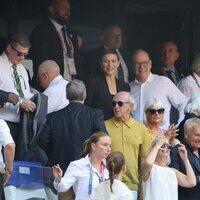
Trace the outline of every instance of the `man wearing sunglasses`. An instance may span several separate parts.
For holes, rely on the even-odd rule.
[[[112,104],[114,112],[114,117],[106,121],[105,122],[107,131],[111,137],[112,142],[111,147],[112,151],[119,151],[123,153],[125,157],[127,167],[127,171],[123,177],[122,180],[128,187],[132,192],[133,194],[133,199],[135,200],[137,199],[137,195],[139,188],[140,179],[139,178],[139,164],[147,154],[149,146],[148,136],[146,127],[132,118],[131,115],[135,108],[135,101],[132,95],[128,92],[123,91],[118,93],[114,96]]]
[[[193,169],[194,173],[195,174],[197,183],[195,187],[191,188],[186,188],[179,186],[179,190],[178,197],[179,195],[179,200],[189,200],[187,199],[195,200],[199,200],[200,194],[200,119],[199,119],[195,117],[187,120],[184,125],[184,138],[183,143],[185,146],[188,154],[188,158],[190,162]],[[186,174],[186,169],[185,165],[178,152],[178,145],[177,145],[171,150],[170,154],[171,162],[170,167],[172,167],[176,169],[185,174]]]
[[[5,103],[1,104],[0,111],[0,118],[6,121],[10,129],[11,134],[16,144],[18,139],[18,134],[20,130],[20,120],[19,107],[29,112],[33,112],[36,107],[35,103],[29,100],[33,95],[30,90],[29,83],[28,75],[26,69],[21,63],[24,59],[28,52],[30,47],[30,43],[28,39],[24,33],[19,32],[14,34],[9,40],[5,50],[0,57],[0,88],[3,92],[0,93],[4,95],[7,94],[8,96]]]
[[[152,98],[156,98],[160,100],[165,106],[166,116],[166,121],[162,128],[164,129],[168,129],[170,122],[170,110],[172,106],[178,109],[179,115],[179,124],[183,120],[184,116],[184,109],[187,103],[188,99],[173,83],[170,79],[164,76],[161,76],[151,73],[152,63],[148,53],[142,49],[138,49],[133,53],[132,58],[132,62],[133,70],[135,75],[135,79],[130,83],[131,91],[135,99],[137,107],[134,113],[133,117],[138,121],[143,122],[143,118],[144,106],[147,100]]]

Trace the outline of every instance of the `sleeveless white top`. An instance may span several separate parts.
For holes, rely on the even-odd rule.
[[[155,164],[154,164],[151,171],[150,175],[147,181],[143,182],[145,181],[142,182],[143,186],[143,190],[144,200],[178,200],[178,186],[177,179],[175,171],[174,171],[168,167],[162,167]]]

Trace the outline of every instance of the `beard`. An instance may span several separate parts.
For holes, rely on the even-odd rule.
[[[69,16],[60,16],[56,14],[55,14],[52,16],[55,21],[61,25],[67,25],[69,20]]]

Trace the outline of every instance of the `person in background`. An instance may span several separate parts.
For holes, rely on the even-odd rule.
[[[175,65],[180,56],[180,54],[178,50],[177,44],[173,41],[167,41],[163,43],[161,49],[161,66],[159,70],[160,70],[159,75],[163,75],[168,77],[176,86],[184,75],[181,73],[181,69],[180,69]]]
[[[44,94],[48,97],[47,112],[47,114],[57,111],[67,106],[69,103],[68,99],[66,97],[66,87],[68,83],[68,81],[63,78],[60,74],[60,69],[56,62],[51,60],[47,60],[43,62],[42,62],[39,67],[38,70],[38,78],[41,86],[45,89],[43,93]]]
[[[48,19],[41,23],[35,27],[31,34],[31,43],[32,47],[31,49],[33,64],[33,73],[34,71],[32,82],[33,87],[37,89],[41,90],[37,82],[38,67],[43,61],[48,60],[52,60],[56,62],[60,68],[60,72],[63,77],[64,78],[69,81],[75,78],[80,78],[81,74],[79,72],[79,65],[76,65],[78,52],[78,42],[77,33],[70,27],[69,23],[69,18],[71,13],[71,9],[69,0],[51,0],[48,9]]]
[[[195,57],[193,61],[192,67],[192,71],[191,71],[190,75],[189,75],[184,78],[179,82],[178,87],[183,93],[184,94],[190,99],[192,96],[193,95],[200,92],[200,51]]]
[[[59,164],[53,166],[54,184],[55,189],[59,192],[66,192],[72,185],[75,195],[75,200],[89,200],[95,189],[100,183],[106,179],[108,179],[109,175],[108,171],[106,167],[106,159],[110,152],[111,148],[111,138],[106,134],[102,132],[98,132],[93,134],[89,139],[85,141],[83,149],[83,154],[81,159],[71,162],[63,177],[63,172],[59,165]]]
[[[7,92],[8,96],[7,102],[3,104],[0,108],[0,118],[6,121],[10,129],[11,134],[16,145],[17,146],[18,139],[18,135],[20,131],[20,114],[19,110],[21,108],[27,112],[34,112],[36,108],[36,104],[32,101],[30,99],[33,95],[30,89],[28,76],[27,71],[21,63],[24,59],[28,52],[30,47],[30,43],[26,35],[22,32],[18,32],[13,34],[9,40],[5,50],[0,57],[0,62],[1,66],[0,71],[0,90]],[[18,101],[16,100],[18,95]]]
[[[86,84],[90,78],[101,75],[103,72],[99,62],[101,58],[103,52],[108,49],[111,50],[115,50],[119,56],[120,64],[117,71],[116,76],[119,79],[124,81],[128,83],[132,78],[132,71],[130,68],[128,54],[121,49],[122,45],[122,32],[121,28],[117,25],[111,24],[112,25],[108,25],[104,26],[101,35],[101,39],[103,43],[103,45],[92,50],[87,53],[86,54],[84,58],[85,79]]]
[[[169,168],[168,165],[170,161],[170,150],[171,146],[168,141],[165,137],[161,137],[156,139],[156,140],[152,142],[152,147],[149,153],[144,160],[141,165],[142,182],[143,190],[143,199],[146,200],[170,200],[168,199],[178,200],[178,185],[189,188],[195,187],[196,183],[196,178],[190,163],[188,159],[187,151],[182,144],[177,147],[180,156],[186,167],[186,175],[174,168]]]
[[[187,199],[195,200],[199,200],[200,188],[200,119],[196,118],[191,118],[186,121],[184,127],[184,140],[182,141],[185,146],[188,153],[188,158],[195,175],[195,178],[197,182],[196,186],[191,188],[188,188],[183,185],[180,185],[179,188],[178,192],[179,200],[189,200]],[[178,170],[184,174],[188,174],[188,168],[187,163],[182,160],[182,156],[178,154],[178,146],[175,146],[171,151],[170,156],[171,160],[170,167],[174,168]]]
[[[191,118],[197,117],[195,118],[200,118],[200,93],[196,93],[198,94],[195,94],[191,97],[186,106],[184,110],[185,116],[184,118],[179,125],[178,128],[179,129],[177,138],[182,142],[184,138],[184,125],[186,121],[187,120]]]
[[[135,74],[135,79],[130,84],[131,92],[135,99],[137,106],[133,116],[137,121],[143,122],[143,116],[145,101],[151,98],[159,98],[165,106],[166,116],[166,121],[162,128],[167,130],[171,123],[175,123],[176,120],[171,120],[170,116],[170,112],[171,106],[173,106],[178,109],[179,115],[178,119],[178,123],[180,123],[184,117],[184,109],[187,103],[188,99],[167,77],[154,74],[151,73],[152,62],[148,53],[142,49],[138,49],[133,53],[132,58],[133,70]]]
[[[106,120],[112,117],[113,117],[112,99],[115,94],[120,91],[130,91],[130,88],[128,84],[121,80],[115,77],[116,74],[120,64],[119,56],[115,50],[105,50],[102,55],[100,61],[100,65],[102,69],[103,73],[104,74],[93,78],[88,81],[87,92],[87,97],[85,103],[87,105],[93,107],[98,108],[102,110],[104,114],[104,120]]]
[[[167,130],[163,130],[160,126],[165,123],[166,115],[165,109],[163,104],[160,100],[156,99],[148,99],[146,103],[144,109],[144,123],[146,126],[148,130],[149,135],[149,139],[150,143],[157,137],[159,137],[163,136],[167,137],[170,143],[170,144],[175,145],[179,143],[181,143],[175,138],[177,134],[176,133],[178,130],[176,126],[174,124],[170,126]]]
[[[0,199],[2,199],[4,198],[3,191],[3,187],[8,181],[12,173],[13,169],[13,162],[15,154],[15,144],[10,133],[9,127],[8,126],[4,120],[0,119],[0,152],[4,151],[3,152],[3,153],[4,154],[0,153],[0,165],[1,163],[0,170]],[[2,164],[5,163],[5,166]],[[3,146],[3,150],[2,148]]]
[[[131,192],[123,182],[121,182],[122,178],[122,176],[126,171],[126,167],[124,155],[120,152],[116,151],[117,152],[112,152],[107,158],[107,166],[106,166],[109,172],[109,179],[104,181],[99,185],[97,187],[94,192],[92,198],[91,196],[91,200],[123,200],[121,199],[128,200],[132,200],[133,198]]]
[[[135,106],[135,102],[133,96],[128,92],[122,91],[118,93],[113,97],[113,103],[114,117],[106,121],[105,122],[106,128],[111,138],[112,142],[111,148],[112,152],[119,151],[123,153],[125,157],[127,168],[127,172],[123,175],[122,180],[128,187],[131,190],[134,200],[137,200],[140,183],[140,164],[143,160],[146,155],[147,155],[149,147],[149,140],[147,131],[146,127],[142,124],[138,122],[131,117],[131,114],[134,110]]]

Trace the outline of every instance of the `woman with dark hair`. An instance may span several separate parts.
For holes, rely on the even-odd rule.
[[[112,102],[113,96],[119,92],[120,91],[130,91],[130,88],[128,84],[121,80],[117,78],[116,77],[117,71],[120,64],[119,56],[115,50],[111,50],[107,49],[108,50],[105,50],[101,57],[100,64],[101,67],[103,71],[103,76],[101,75],[93,78],[88,81],[87,88],[87,97],[85,103],[87,105],[93,107],[98,108],[102,110],[104,114],[104,120],[110,119],[113,115],[113,111]]]
[[[107,157],[107,168],[109,172],[109,180],[106,180],[101,183],[95,190],[91,198],[93,200],[123,200],[121,199],[127,200],[131,200],[133,199],[131,191],[128,188],[122,181],[121,183],[122,176],[126,171],[125,159],[123,154],[120,152],[117,151],[112,153]]]
[[[102,132],[97,132],[92,135],[89,139],[85,141],[84,146],[83,154],[83,158],[76,161],[71,162],[68,167],[64,175],[62,170],[58,164],[53,166],[54,184],[55,189],[59,192],[66,192],[72,185],[75,195],[75,200],[89,200],[91,195],[96,187],[104,180],[108,178],[108,171],[106,168],[106,159],[110,152],[111,141],[110,137],[106,134]]]

